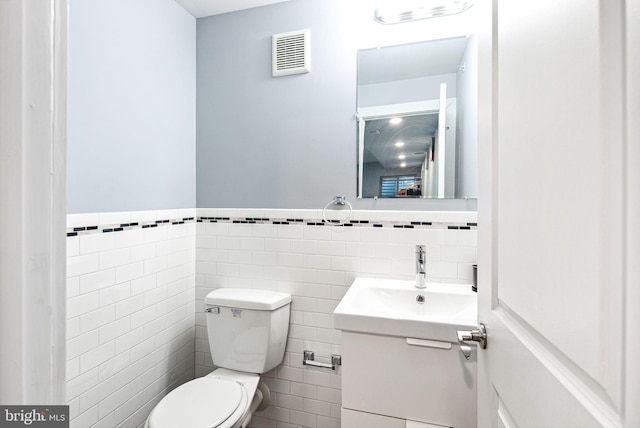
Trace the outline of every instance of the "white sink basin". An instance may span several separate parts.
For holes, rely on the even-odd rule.
[[[477,294],[471,290],[469,285],[427,283],[427,289],[416,289],[413,281],[361,278],[357,278],[353,283],[335,310],[333,316],[335,329],[405,337],[439,340],[457,343],[456,330],[476,328],[477,323]],[[419,295],[424,296],[424,303],[418,303],[415,298]]]

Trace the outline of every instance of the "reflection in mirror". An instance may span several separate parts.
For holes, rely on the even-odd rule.
[[[362,197],[368,197],[431,197],[437,195],[437,172],[435,166],[435,143],[438,126],[438,111],[429,113],[389,118],[365,120],[363,163],[363,178]]]
[[[475,37],[461,37],[358,51],[358,118],[359,124],[358,197],[366,198],[477,198],[477,98]]]

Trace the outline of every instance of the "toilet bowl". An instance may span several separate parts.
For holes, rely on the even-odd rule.
[[[255,410],[268,406],[268,388],[260,382],[260,375],[274,368],[282,362],[287,338],[291,298],[289,294],[263,290],[226,288],[213,290],[205,298],[205,312],[207,331],[213,364],[219,368],[205,376],[185,383],[167,394],[149,414],[144,428],[246,428]]]
[[[218,369],[204,377],[195,379],[180,386],[171,392],[153,409],[146,422],[145,428],[201,428],[208,427],[229,428],[246,427],[251,419],[252,414],[262,401],[262,394],[257,388],[260,379],[258,375],[243,373],[225,369]]]

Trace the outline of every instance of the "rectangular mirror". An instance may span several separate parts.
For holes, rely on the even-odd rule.
[[[358,51],[358,198],[477,198],[477,62],[476,41],[474,36],[459,37]]]

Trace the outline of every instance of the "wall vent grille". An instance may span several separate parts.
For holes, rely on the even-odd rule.
[[[302,30],[293,32],[278,34],[272,36],[272,75],[275,77],[296,74],[306,73],[310,72],[310,30]]]

